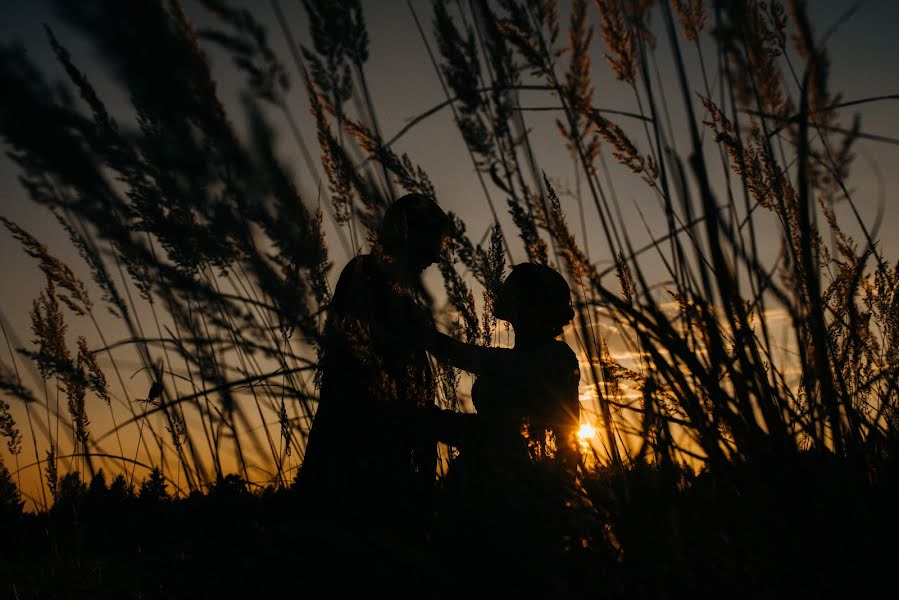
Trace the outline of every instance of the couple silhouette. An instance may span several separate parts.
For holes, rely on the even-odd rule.
[[[371,253],[354,257],[341,272],[329,310],[322,353],[320,403],[310,432],[298,483],[320,523],[329,523],[342,542],[416,548],[437,537],[449,549],[459,544],[487,548],[489,538],[502,545],[513,543],[516,535],[530,537],[564,501],[564,487],[573,482],[579,458],[577,432],[579,422],[578,363],[573,351],[557,337],[574,316],[568,285],[559,273],[544,265],[519,263],[503,281],[495,307],[496,317],[512,324],[515,336],[514,348],[492,348],[463,343],[436,330],[429,297],[420,278],[425,269],[438,260],[451,221],[431,198],[410,193],[396,200],[386,211]],[[436,383],[429,356],[477,376],[470,395],[477,413],[465,414],[436,407]],[[435,502],[437,442],[447,443],[460,451],[442,482],[447,488],[440,503]],[[452,526],[432,528],[436,514]]]

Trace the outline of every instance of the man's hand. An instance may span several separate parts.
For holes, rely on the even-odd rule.
[[[408,318],[409,336],[420,342],[426,349],[430,349],[433,345],[438,333],[431,311],[423,307],[417,306],[409,311]]]

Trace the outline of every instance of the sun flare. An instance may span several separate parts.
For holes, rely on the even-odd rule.
[[[594,438],[596,434],[596,430],[590,423],[584,423],[580,425],[577,435],[580,442],[585,442],[589,440]]]

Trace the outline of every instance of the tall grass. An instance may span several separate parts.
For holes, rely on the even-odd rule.
[[[402,134],[443,110],[452,113],[494,223],[488,240],[475,243],[457,217],[441,267],[449,326],[476,344],[501,341],[491,305],[507,261],[526,260],[554,265],[570,280],[579,306],[570,339],[581,355],[586,414],[594,414],[602,438],[590,447],[592,469],[609,474],[651,465],[672,473],[680,467],[724,476],[742,464],[775,468],[811,454],[851,463],[861,481],[881,477],[896,456],[899,397],[899,271],[860,216],[848,181],[860,124],[840,125],[845,104],[828,86],[829,59],[802,2],[572,1],[564,24],[557,3],[540,0],[435,2],[430,20],[407,4],[447,101],[413,118],[395,138],[385,140],[367,80],[368,33],[362,3],[303,0],[310,32],[298,32],[273,0],[278,32],[266,32],[251,12],[206,0],[221,28],[197,32],[177,3],[60,3],[65,18],[101,49],[131,101],[137,128],[119,126],[61,41],[47,28],[48,41],[70,80],[64,89],[48,83],[19,47],[2,48],[0,128],[31,199],[59,221],[90,271],[89,285],[15,222],[2,221],[48,278],[31,316],[33,344],[8,344],[0,383],[13,401],[24,403],[34,455],[15,470],[41,470],[40,493],[54,496],[60,460],[91,472],[98,462],[132,480],[139,465],[154,466],[181,492],[204,489],[231,470],[250,482],[283,485],[299,465],[316,403],[316,366],[331,277],[324,218],[343,248],[357,254],[372,242],[380,215],[400,190],[440,197],[424,169],[396,149]],[[207,47],[229,52],[245,80],[246,137],[238,136],[215,88],[205,54]],[[541,168],[528,110],[553,111],[560,145],[576,173],[573,191]],[[274,151],[277,130],[285,126],[314,174],[316,197],[304,196]],[[597,106],[594,62],[603,61],[633,102],[628,112]],[[662,229],[633,221],[615,189],[627,176],[646,186],[636,212],[659,211]],[[127,333],[122,341],[100,326],[91,296],[98,296]],[[20,435],[4,402],[0,422],[17,462],[23,453]],[[444,369],[439,402],[457,406],[458,374]],[[94,328],[71,352],[66,327],[69,319],[84,320]],[[296,123],[304,117],[315,121],[320,167]],[[137,358],[147,395],[137,402],[125,363]],[[291,51],[287,65],[272,50],[267,35],[283,35]],[[104,433],[90,426],[103,402],[114,424]],[[292,79],[305,89],[309,108],[287,102]],[[29,385],[18,372],[26,361],[36,362],[38,377]],[[524,93],[545,97],[549,107],[523,106]],[[836,218],[841,204],[857,218],[848,228]],[[592,26],[597,14],[601,45]]]

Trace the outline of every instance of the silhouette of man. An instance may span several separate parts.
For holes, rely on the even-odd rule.
[[[438,260],[449,219],[433,200],[420,194],[409,194],[400,198],[387,209],[372,252],[353,258],[342,271],[333,295],[326,325],[319,406],[310,433],[299,481],[304,493],[317,500],[319,514],[328,513],[347,525],[354,516],[360,518],[352,527],[363,528],[374,526],[392,533],[416,530],[429,507],[436,469],[436,439],[424,424],[434,411],[435,384],[419,327],[429,302],[421,281],[421,272]]]

